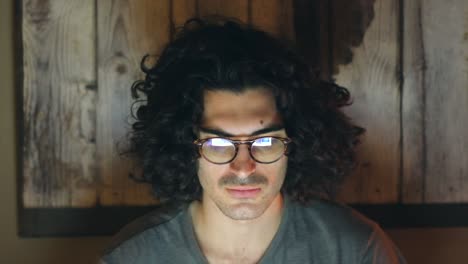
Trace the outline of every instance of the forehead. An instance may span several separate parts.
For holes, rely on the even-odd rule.
[[[275,98],[269,90],[262,88],[257,88],[253,89],[248,89],[241,93],[235,93],[223,90],[209,91],[205,91],[204,96],[204,111],[201,125],[208,128],[219,129],[234,135],[248,135],[252,132],[273,125],[281,124],[281,118],[276,108]]]

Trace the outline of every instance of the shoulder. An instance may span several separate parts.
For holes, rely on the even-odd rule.
[[[165,245],[167,241],[174,242],[173,240],[182,235],[182,217],[188,207],[184,204],[172,204],[158,207],[151,212],[135,220],[123,228],[112,238],[110,243],[103,252],[103,261],[116,258],[120,259],[141,256],[147,256],[150,254],[156,253],[158,249],[158,245]],[[180,236],[176,235],[180,232]]]
[[[314,226],[320,226],[321,229],[330,231],[339,232],[343,234],[350,234],[368,236],[373,232],[375,228],[378,228],[378,224],[358,212],[352,208],[344,204],[338,202],[326,200],[315,200],[306,204],[302,204],[295,202],[291,202],[291,207],[294,217],[303,219],[301,221],[304,225],[313,227]]]
[[[311,240],[318,242],[322,240],[323,252],[330,250],[330,255],[340,255],[357,261],[348,263],[374,263],[371,259],[380,260],[376,263],[406,263],[401,254],[394,244],[377,223],[371,220],[354,209],[346,205],[337,202],[322,200],[316,200],[306,205],[291,202],[291,208],[293,220],[293,225],[307,236],[316,238]]]

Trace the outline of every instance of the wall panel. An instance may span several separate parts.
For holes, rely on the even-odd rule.
[[[133,165],[130,160],[120,155],[126,148],[126,141],[130,126],[133,121],[130,114],[132,100],[130,88],[133,82],[143,77],[140,68],[141,58],[146,54],[156,55],[170,38],[170,28],[169,1],[133,1],[120,0],[116,1],[97,1],[97,40],[98,52],[97,56],[98,78],[98,91],[99,101],[97,109],[97,141],[99,172],[103,184],[100,194],[100,205],[141,205],[155,203],[148,185],[137,183],[128,176]]]
[[[424,195],[426,203],[447,203],[468,202],[468,65],[468,2],[463,0],[452,0],[443,2],[435,0],[424,0],[421,6],[422,38],[425,65],[424,84],[425,91],[424,98],[424,111],[425,125],[424,130],[425,144],[425,183]]]
[[[19,81],[23,84],[22,96],[23,111],[22,182],[22,199],[24,207],[34,207],[93,206],[97,198],[96,191],[98,176],[96,172],[95,113],[96,91],[94,28],[95,19],[93,11],[94,4],[92,0],[86,0],[79,3],[75,1],[23,1],[22,31],[23,69],[24,79]]]
[[[334,50],[332,59],[335,67],[335,78],[337,83],[350,89],[354,103],[345,110],[357,124],[366,128],[367,132],[362,138],[362,145],[358,146],[359,161],[355,173],[346,184],[341,195],[342,199],[351,203],[396,203],[399,198],[400,170],[400,83],[398,79],[399,57],[399,1],[393,0],[378,0],[372,5],[372,1],[350,1],[357,5],[359,12],[350,13],[360,15],[349,19],[355,24],[344,24],[336,22],[332,28]],[[332,6],[332,17],[340,17],[349,10],[343,0],[334,0]],[[362,43],[348,43],[355,46],[347,47],[351,53],[346,59],[339,51],[345,51],[340,45],[352,37],[358,40],[362,34]],[[366,24],[366,17],[370,20],[370,25]]]

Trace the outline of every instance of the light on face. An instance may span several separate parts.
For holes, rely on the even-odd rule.
[[[268,137],[264,137],[266,138],[261,138],[256,140],[255,143],[256,146],[271,146],[272,144],[272,138]]]
[[[232,146],[232,143],[230,141],[220,138],[215,138],[211,139],[211,144],[212,146],[221,147],[228,146]]]

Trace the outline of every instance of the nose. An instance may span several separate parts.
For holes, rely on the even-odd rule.
[[[253,173],[255,171],[256,167],[256,161],[252,159],[250,155],[249,150],[247,145],[240,145],[238,151],[237,155],[234,160],[230,163],[230,167],[231,171],[235,173],[237,176],[242,177],[247,177]]]

